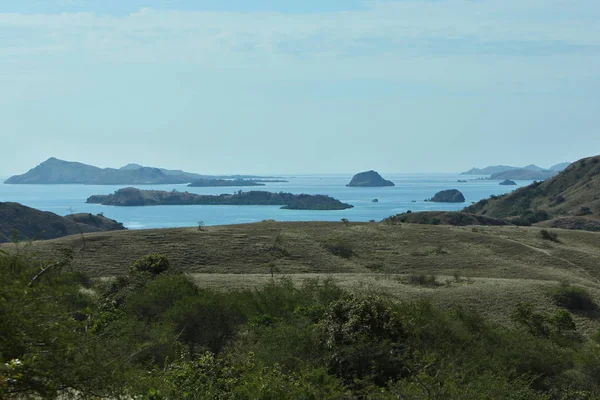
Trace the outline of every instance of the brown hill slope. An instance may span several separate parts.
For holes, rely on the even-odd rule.
[[[495,321],[510,323],[507,318],[519,302],[528,302],[548,311],[556,310],[548,294],[562,280],[585,286],[600,304],[600,271],[598,267],[600,233],[556,230],[561,244],[542,239],[541,228],[508,226],[457,227],[408,224],[311,222],[263,222],[254,224],[208,227],[203,231],[193,228],[165,229],[94,233],[86,234],[86,246],[82,250],[78,235],[47,241],[35,242],[25,250],[44,259],[59,256],[64,248],[75,248],[74,267],[97,277],[113,276],[125,273],[135,259],[152,252],[166,253],[173,267],[190,273],[199,286],[223,288],[249,288],[263,285],[271,280],[267,264],[273,260],[280,271],[276,273],[275,279],[284,275],[296,283],[305,279],[330,277],[343,286],[352,289],[380,292],[400,300],[429,299],[445,307],[458,306],[472,308]],[[437,275],[438,287],[423,287],[406,283],[410,275]],[[600,326],[600,319],[576,316],[577,324],[584,332],[595,332]],[[349,259],[338,255],[341,247],[351,252]],[[11,249],[13,244],[3,244],[0,249]]]
[[[75,235],[81,232],[86,233],[125,229],[121,224],[102,216],[94,216],[90,214],[79,214],[63,217],[53,213],[41,211],[36,209],[24,206],[18,203],[0,203],[0,243],[12,241],[16,233],[18,240],[43,240],[56,238],[69,235]]]
[[[503,196],[496,196],[481,201],[464,209],[463,211],[496,218],[518,217],[528,219],[532,222],[539,222],[550,218],[563,217],[576,217],[591,220],[600,220],[600,155],[580,160],[572,164],[561,173],[541,183],[537,182]]]

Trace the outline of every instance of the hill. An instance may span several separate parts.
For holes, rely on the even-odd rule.
[[[566,169],[571,163],[569,162],[564,162],[555,165],[549,168],[551,170],[556,172],[560,172]]]
[[[142,206],[165,205],[260,205],[279,206],[283,209],[322,210],[341,210],[354,207],[349,204],[343,203],[331,197],[323,195],[315,195],[283,193],[274,193],[263,191],[253,191],[245,192],[239,191],[233,194],[209,195],[200,195],[187,192],[146,190],[141,190],[130,187],[121,189],[110,195],[95,195],[88,198],[87,203],[115,206]]]
[[[486,216],[470,214],[462,212],[442,211],[427,211],[423,212],[407,212],[386,218],[383,222],[390,223],[403,223],[439,225],[464,226],[478,225],[497,226],[509,225],[510,224],[502,219],[487,217]]]
[[[473,168],[468,171],[461,173],[461,175],[490,175],[496,173],[507,171],[512,169],[516,169],[519,167],[515,167],[503,165],[498,165],[496,166],[490,166],[483,168]]]
[[[90,214],[77,214],[64,217],[58,215],[50,212],[45,212],[16,203],[0,203],[0,242],[7,242],[12,241],[16,232],[18,240],[41,240],[52,239],[64,236],[95,232],[114,230],[125,230],[122,224],[99,215],[95,216]]]
[[[540,169],[538,170],[521,168],[523,169],[514,169],[502,172],[492,174],[489,179],[496,180],[544,180],[556,175],[556,172],[554,171]]]
[[[373,170],[362,172],[353,176],[350,183],[346,186],[351,187],[382,187],[395,186],[393,182],[384,179],[380,174]]]
[[[490,166],[481,169],[479,168],[473,168],[470,170],[462,173],[462,175],[489,175],[498,174],[509,171],[514,170],[541,171],[546,171],[551,170],[555,172],[559,172],[565,169],[571,163],[563,163],[557,164],[548,169],[545,169],[533,164],[528,165],[524,167],[517,167],[504,165]]]
[[[135,185],[158,184],[179,184],[188,183],[197,180],[216,177],[182,171],[142,166],[138,164],[129,164],[119,169],[109,168],[101,168],[77,162],[65,161],[52,157],[24,174],[11,177],[3,183],[8,184],[76,184],[99,185]],[[230,178],[234,179],[245,177],[236,175]]]
[[[558,217],[575,217],[593,220],[600,220],[600,156],[583,159],[571,164],[567,169],[555,176],[543,182],[537,182],[503,196],[496,196],[481,201],[464,209],[465,212],[478,214],[496,218],[525,218],[533,222],[538,222]]]
[[[392,297],[407,300],[426,298],[447,307],[467,304],[492,319],[504,322],[519,302],[531,302],[539,307],[553,309],[546,292],[561,280],[587,286],[600,301],[600,272],[596,264],[600,256],[599,233],[557,230],[561,243],[548,242],[540,234],[540,228],[507,226],[445,226],[379,223],[289,222],[263,222],[253,224],[206,227],[203,231],[192,228],[142,230],[86,234],[86,250],[79,253],[73,262],[75,267],[96,277],[126,274],[134,260],[149,253],[165,253],[174,266],[190,274],[200,286],[232,289],[260,286],[271,280],[265,265],[274,261],[280,272],[297,283],[309,278],[330,277],[345,287],[362,287],[366,290],[383,291]],[[50,258],[60,254],[61,249],[78,246],[78,237],[66,237],[50,241],[34,242],[28,251],[42,258]],[[460,276],[459,282],[437,288],[426,288],[404,284],[406,277],[415,275],[435,275],[440,282]],[[579,318],[579,324],[593,331],[600,327],[600,320]],[[338,249],[346,249],[347,253],[339,253]]]

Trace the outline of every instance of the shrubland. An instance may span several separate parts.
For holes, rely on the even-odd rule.
[[[307,280],[298,285],[287,279],[273,279],[261,288],[220,290],[199,287],[160,254],[152,254],[134,263],[127,274],[112,278],[90,280],[70,267],[71,254],[67,252],[53,262],[41,262],[19,254],[2,252],[0,258],[0,398],[231,399],[590,399],[600,397],[600,335],[585,336],[578,331],[570,310],[587,307],[585,291],[563,284],[550,294],[561,307],[553,312],[538,309],[535,304],[517,304],[505,325],[490,322],[466,308],[441,309],[426,301],[398,302],[376,292],[344,290],[330,280]]]

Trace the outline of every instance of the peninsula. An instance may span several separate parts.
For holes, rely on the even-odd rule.
[[[267,178],[249,175],[217,176],[203,175],[177,170],[170,170],[162,168],[147,167],[136,164],[129,164],[118,169],[112,168],[102,168],[77,162],[65,161],[52,157],[22,175],[12,176],[3,183],[8,184],[74,184],[97,185],[135,185],[158,184],[182,184],[207,179],[222,179]]]

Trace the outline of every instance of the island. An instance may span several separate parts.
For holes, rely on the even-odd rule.
[[[458,190],[454,189],[447,190],[441,191],[435,194],[433,198],[429,199],[429,201],[433,202],[456,203],[461,203],[465,202],[465,198],[463,194]]]
[[[550,170],[538,170],[521,168],[502,172],[498,173],[492,174],[490,178],[492,180],[542,180],[542,181],[555,176],[558,172]]]
[[[507,180],[509,179],[505,180],[499,183],[499,185],[517,185],[517,183],[511,180]]]
[[[567,162],[563,162],[555,165],[547,169],[538,166],[533,164],[528,165],[524,167],[519,167],[503,165],[490,166],[483,168],[472,168],[471,170],[461,173],[461,175],[491,175],[503,173],[508,171],[523,170],[530,171],[545,172],[552,171],[557,173],[562,171],[568,167],[571,163]]]
[[[352,179],[350,183],[345,186],[350,187],[383,187],[396,186],[393,182],[384,179],[380,174],[373,170],[357,173]]]
[[[177,170],[171,170],[162,168],[148,167],[137,164],[128,164],[118,169],[112,168],[102,168],[77,162],[67,161],[52,157],[24,174],[13,176],[6,180],[4,184],[74,184],[97,185],[135,185],[158,184],[183,184],[205,179],[233,179],[256,178],[264,179],[268,177],[236,175],[228,176],[217,176],[203,175]]]
[[[244,192],[240,190],[233,194],[207,195],[200,195],[187,192],[172,191],[142,190],[132,187],[117,190],[114,194],[104,195],[95,195],[88,198],[87,203],[115,206],[141,206],[164,205],[260,205],[281,206],[281,209],[294,210],[341,210],[353,208],[351,204],[344,203],[329,196],[322,195],[295,194],[282,192],[276,193],[264,191],[252,191]]]
[[[200,179],[202,180],[197,180],[189,184],[188,187],[236,187],[259,186],[265,186],[265,183],[285,183],[289,182],[285,180],[281,180],[257,179]]]

